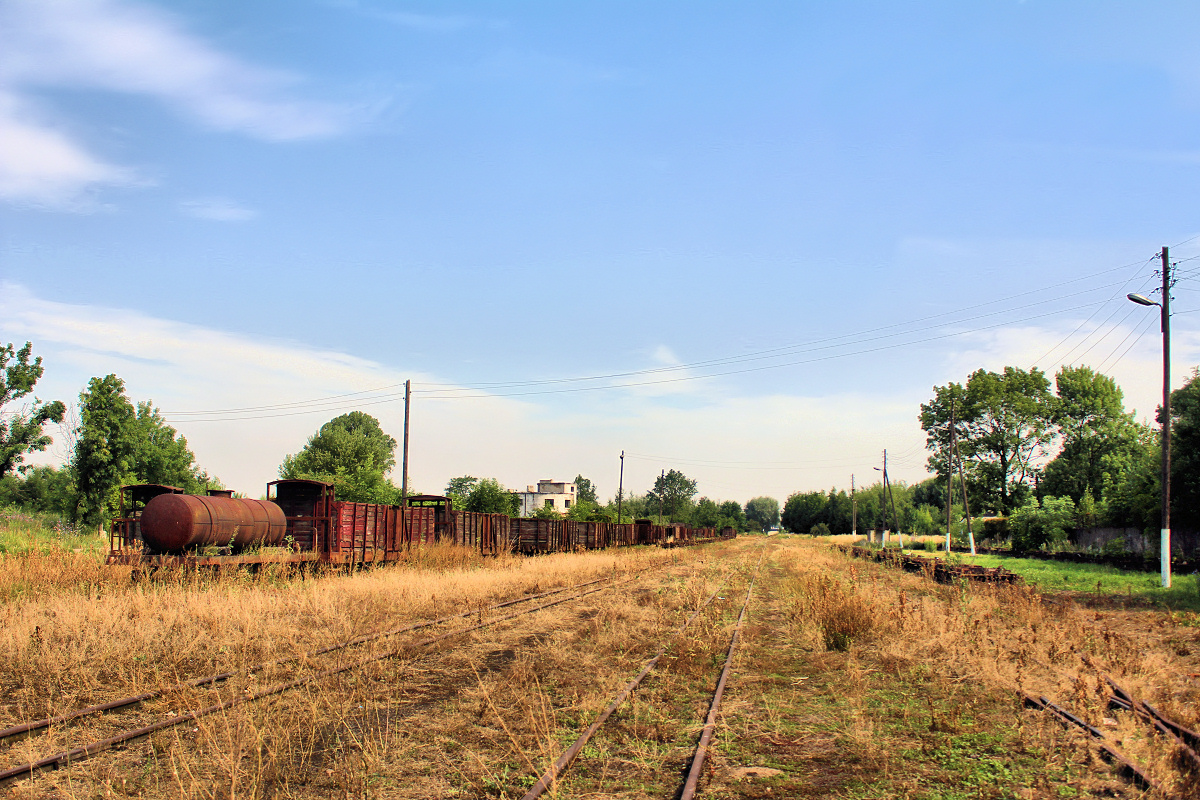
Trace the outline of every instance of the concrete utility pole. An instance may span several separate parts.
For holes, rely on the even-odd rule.
[[[960,485],[962,490],[964,505],[964,509],[970,546],[971,555],[976,555],[975,541],[974,539],[965,478],[965,474],[961,457],[955,441],[954,450],[954,454],[957,458],[960,480]]]
[[[892,515],[892,522],[896,529],[896,533],[901,550],[903,548],[903,536],[900,523],[894,502],[894,497],[891,489],[889,477],[887,471],[887,457],[886,450],[884,450],[884,463],[883,474],[884,488],[886,492],[885,502],[890,503]]]
[[[409,439],[411,380],[406,380],[405,384],[404,407],[404,420],[402,466],[402,506],[407,508],[408,490]]]
[[[1127,295],[1129,300],[1144,306],[1159,305],[1161,315],[1161,329],[1163,340],[1163,392],[1161,432],[1162,437],[1161,448],[1161,512],[1160,553],[1161,583],[1164,588],[1170,588],[1171,582],[1170,482],[1171,441],[1170,437],[1171,419],[1170,390],[1170,291],[1172,283],[1170,273],[1169,249],[1165,246],[1161,249],[1162,297],[1161,302],[1156,302],[1140,294],[1132,293]]]
[[[618,494],[618,524],[622,521],[623,484],[623,474],[624,452],[622,449],[620,457],[619,489]]]
[[[851,533],[856,536],[857,530],[857,510],[855,488],[855,477],[852,473],[852,529]]]
[[[952,547],[951,529],[952,511],[953,456],[955,444],[955,432],[956,428],[955,415],[955,403],[953,395],[951,395],[950,416],[950,452],[947,464],[946,518],[947,524],[945,551],[948,557]]]
[[[660,480],[660,484],[658,493],[659,499],[659,525],[663,524],[663,494],[665,490],[665,469],[661,471]]]
[[[1161,328],[1163,339],[1163,375],[1162,470],[1161,524],[1160,539],[1160,562],[1162,587],[1167,588],[1171,586],[1170,480],[1171,456],[1170,353],[1169,305],[1171,284],[1170,277],[1170,265],[1167,246],[1163,246],[1161,253],[1162,275]]]

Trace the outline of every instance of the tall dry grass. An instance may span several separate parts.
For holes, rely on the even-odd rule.
[[[569,735],[583,727],[693,604],[713,590],[726,564],[700,549],[673,552],[640,549],[517,559],[501,564],[435,570],[398,567],[274,586],[226,577],[201,589],[162,583],[142,583],[127,589],[120,614],[98,613],[91,618],[123,626],[133,610],[130,644],[107,644],[107,655],[137,673],[137,654],[153,652],[169,664],[146,669],[155,676],[192,663],[170,665],[170,660],[190,658],[204,664],[224,647],[223,658],[246,661],[298,648],[288,635],[312,643],[344,638],[367,627],[438,614],[453,608],[477,608],[500,597],[611,575],[633,578],[618,588],[467,635],[435,650],[382,661],[265,702],[245,705],[154,736],[149,747],[134,747],[43,778],[30,791],[52,791],[65,798],[115,794],[206,798],[498,796],[521,785],[557,755]],[[44,646],[29,653],[23,639],[12,637],[13,650],[43,677],[61,665]],[[236,693],[275,679],[273,674],[240,678],[228,690]],[[177,699],[176,711],[199,706],[206,700],[200,694]],[[190,654],[169,655],[191,636],[199,638]],[[76,663],[96,664],[89,649],[75,647]],[[23,618],[26,636],[41,615]],[[198,599],[208,600],[207,608],[188,605]],[[94,649],[108,641],[87,637]],[[666,570],[633,574],[652,565]],[[63,609],[40,607],[40,614]]]
[[[1200,715],[1200,693],[1189,679],[1191,655],[1168,644],[1169,613],[1143,612],[1140,626],[1123,625],[1124,617],[1107,617],[1065,601],[1044,598],[1034,587],[975,584],[940,585],[923,576],[913,575],[872,562],[855,561],[839,552],[809,547],[781,552],[781,561],[790,574],[785,591],[790,619],[799,636],[808,637],[815,649],[848,652],[847,680],[852,683],[856,670],[867,669],[899,674],[910,669],[932,670],[943,681],[978,685],[983,692],[1006,693],[1016,701],[1021,691],[1050,697],[1090,723],[1108,731],[1124,751],[1182,795],[1197,790],[1192,778],[1179,769],[1169,744],[1129,716],[1108,711],[1105,673],[1114,676],[1127,690],[1157,706],[1180,723],[1195,729]],[[1090,754],[1086,741],[1070,732],[1053,732],[1039,722],[1036,736],[1054,738],[1054,747],[1077,747]],[[862,751],[872,753],[869,719],[860,726]],[[846,694],[853,706],[853,689]]]
[[[89,563],[48,556],[22,556],[28,582],[53,584],[55,567],[80,580],[71,591],[25,591],[0,606],[0,726],[175,683],[185,679],[281,658],[411,621],[484,606],[502,598],[630,572],[672,559],[669,553],[656,550],[610,551],[525,558],[484,559],[460,548],[425,548],[401,563],[349,574],[331,570],[303,575],[279,566],[255,574],[244,570],[159,572],[151,579],[130,582],[127,568],[93,569]]]

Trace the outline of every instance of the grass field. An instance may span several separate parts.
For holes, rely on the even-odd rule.
[[[1200,613],[1200,576],[1190,574],[1174,575],[1170,589],[1162,588],[1159,573],[1120,570],[1106,565],[1084,564],[1004,556],[956,554],[952,557],[966,563],[973,563],[991,567],[1002,567],[1018,574],[1045,592],[1070,593],[1100,601],[1113,602],[1123,601],[1128,605],[1142,604],[1169,610]],[[915,555],[931,555],[916,550]]]
[[[705,798],[822,797],[951,800],[974,798],[1143,797],[1111,774],[1087,741],[1018,703],[1019,690],[1051,696],[1122,741],[1121,747],[1181,797],[1195,791],[1162,741],[1103,706],[1099,669],[1185,725],[1197,726],[1200,695],[1189,675],[1200,673],[1200,636],[1172,614],[1144,604],[1132,609],[1086,606],[1063,595],[1049,605],[1035,587],[947,586],[876,563],[855,561],[817,542],[787,537],[744,537],[731,542],[669,551],[653,548],[489,560],[451,548],[431,548],[405,563],[354,574],[228,573],[162,575],[135,583],[119,571],[77,569],[78,586],[52,576],[85,555],[61,551],[0,556],[0,592],[22,569],[32,576],[0,605],[0,726],[306,650],[357,635],[463,609],[477,612],[450,628],[495,618],[483,606],[500,598],[612,576],[621,583],[574,601],[410,652],[156,734],[147,741],[0,790],[0,796],[250,798],[411,797],[517,798],[659,648],[671,642],[666,659],[590,743],[552,792],[560,798],[661,798],[673,796],[685,773],[734,622],[761,557],[747,623],[700,791]],[[96,719],[0,747],[0,768],[103,737],[132,722],[144,724],[359,657],[343,652],[237,675],[219,690],[194,690],[145,703],[119,720]],[[670,638],[687,614],[714,591],[718,598],[679,639]],[[368,654],[400,642],[364,646]]]

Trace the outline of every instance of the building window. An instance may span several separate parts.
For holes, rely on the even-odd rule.
[[[571,506],[571,500],[567,499],[564,502],[565,508],[569,509]]]
[[[553,508],[554,506],[554,501],[552,498],[550,499],[545,500],[545,507],[549,508]]]

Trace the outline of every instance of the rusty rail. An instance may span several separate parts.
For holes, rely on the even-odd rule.
[[[1158,782],[1153,779],[1138,765],[1123,755],[1110,744],[1104,733],[1044,697],[1036,697],[1022,693],[1024,704],[1028,707],[1044,710],[1051,714],[1065,727],[1076,726],[1098,742],[1098,746],[1102,759],[1116,767],[1118,775],[1130,783],[1145,791],[1154,791],[1166,797],[1170,797]]]
[[[1189,763],[1191,771],[1200,774],[1200,753],[1196,752],[1200,744],[1200,735],[1193,731],[1167,718],[1149,704],[1138,700],[1119,686],[1110,676],[1104,675],[1105,679],[1113,693],[1110,699],[1110,705],[1130,711],[1161,734],[1174,741],[1178,746],[1181,757]]]
[[[13,726],[0,731],[0,742],[11,738],[24,736],[43,729],[87,716],[127,707],[180,691],[223,682],[240,673],[251,673],[299,660],[311,658],[384,638],[430,627],[476,614],[478,610],[471,610],[384,631],[363,635],[347,641],[288,657],[260,663],[249,667],[185,681],[166,688],[145,692],[87,707],[63,714]],[[524,596],[488,606],[484,610],[494,610],[590,586],[611,579],[603,578],[597,580],[540,593]]]
[[[708,747],[715,731],[717,715],[731,669],[735,652],[739,639],[757,575],[758,566],[756,566],[756,576],[752,578],[729,646],[725,663],[712,698],[704,727],[692,761],[690,769],[680,796],[680,800],[692,800],[696,793]],[[758,565],[761,566],[762,555]]]
[[[648,661],[638,675],[621,689],[615,698],[597,718],[553,764],[542,774],[532,788],[524,795],[523,800],[535,800],[543,795],[558,777],[571,763],[591,738],[656,666],[672,644],[691,624],[721,591],[722,586],[706,599],[671,636],[655,656]]]
[[[636,575],[626,580],[540,605],[536,607],[408,644],[345,665],[281,683],[192,712],[167,719],[82,746],[65,751],[0,772],[0,785],[11,781],[33,776],[40,771],[68,766],[123,744],[184,723],[191,722],[212,714],[278,694],[380,661],[395,657],[407,651],[427,647],[443,640],[531,614],[599,592],[633,579]]]

